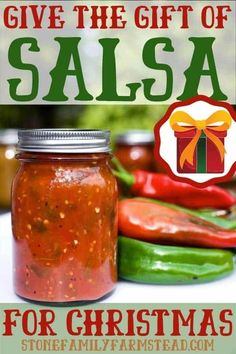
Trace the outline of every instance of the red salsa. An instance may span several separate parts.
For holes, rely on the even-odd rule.
[[[145,170],[152,171],[154,166],[154,158],[153,154],[154,144],[154,138],[153,134],[145,131],[135,131],[129,131],[125,133],[117,135],[115,143],[116,147],[115,151],[115,155],[119,160],[126,170],[130,171],[139,170]]]
[[[56,302],[88,301],[98,299],[109,293],[114,289],[117,279],[117,266],[116,262],[117,244],[117,190],[116,181],[110,170],[110,155],[107,149],[107,142],[104,136],[104,132],[90,132],[84,141],[84,131],[71,130],[71,134],[79,141],[72,143],[68,131],[51,131],[51,145],[55,143],[54,136],[65,140],[64,144],[75,144],[67,150],[65,146],[59,151],[58,146],[54,146],[55,152],[49,152],[50,148],[41,147],[41,151],[31,151],[27,144],[27,136],[34,137],[34,131],[28,131],[22,132],[19,158],[21,165],[13,185],[13,201],[12,212],[14,243],[14,280],[16,293],[24,298],[37,301]],[[40,140],[39,145],[45,140],[46,131],[39,131]],[[96,136],[103,140],[103,146],[97,147]],[[75,149],[73,154],[70,149]]]
[[[154,137],[153,133],[147,131],[137,130],[132,130],[125,133],[119,134],[116,136],[115,145],[115,155],[127,171],[143,170],[150,171],[154,171],[163,172],[164,170],[160,163],[155,160],[154,155]]]

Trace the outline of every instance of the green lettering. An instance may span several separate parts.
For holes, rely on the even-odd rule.
[[[23,63],[22,61],[21,54],[22,46],[29,43],[29,51],[34,52],[39,52],[40,48],[38,46],[36,38],[27,37],[25,38],[18,38],[12,42],[9,48],[8,55],[8,59],[11,66],[17,69],[22,70],[30,71],[32,75],[32,84],[31,93],[23,95],[17,93],[17,90],[22,81],[20,78],[8,79],[10,96],[13,100],[21,102],[32,101],[37,97],[39,84],[39,74],[37,68],[33,64]]]
[[[96,99],[99,101],[134,101],[136,98],[136,93],[138,89],[141,85],[140,83],[130,83],[125,85],[130,89],[130,94],[127,96],[119,96],[117,92],[117,83],[116,66],[115,49],[120,40],[115,38],[106,38],[104,39],[100,39],[99,41],[103,48],[103,53],[102,76],[102,92]]]
[[[67,76],[76,76],[77,84],[79,88],[79,94],[75,98],[75,100],[88,101],[93,100],[93,96],[89,94],[87,90],[85,85],[81,63],[79,54],[78,49],[78,45],[81,39],[77,37],[66,37],[62,38],[58,37],[54,39],[59,43],[60,47],[60,51],[58,57],[56,65],[50,74],[52,80],[49,92],[47,96],[43,97],[43,100],[50,101],[67,101],[68,97],[64,93],[64,89],[66,82]],[[68,69],[72,58],[74,65],[74,69]]]
[[[143,61],[146,66],[152,69],[165,71],[166,75],[166,89],[164,93],[160,95],[154,95],[151,93],[152,87],[157,80],[151,78],[142,80],[144,87],[144,97],[150,101],[164,101],[170,98],[172,94],[173,84],[173,75],[172,70],[170,66],[166,64],[156,63],[155,52],[157,44],[165,44],[165,45],[163,50],[169,52],[175,52],[173,47],[170,38],[161,37],[159,38],[153,38],[147,41],[144,46],[143,51]]]
[[[198,95],[198,89],[201,77],[204,76],[209,76],[211,79],[213,89],[213,93],[211,97],[216,100],[227,100],[227,96],[221,91],[217,74],[216,66],[214,58],[213,49],[213,43],[216,39],[212,37],[200,38],[196,37],[192,37],[188,39],[194,44],[194,51],[193,55],[192,60],[188,69],[184,73],[186,79],[186,83],[184,89],[183,94],[176,99],[185,100],[194,96]],[[203,69],[206,58],[208,63],[208,69]]]

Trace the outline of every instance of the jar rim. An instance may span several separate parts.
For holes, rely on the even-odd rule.
[[[20,152],[30,152],[53,153],[101,153],[110,152],[110,131],[106,130],[86,129],[88,130],[74,129],[62,129],[31,129],[19,130],[18,135],[18,145],[17,150]]]
[[[18,140],[18,130],[16,129],[0,129],[0,144],[5,145],[16,145]]]
[[[141,144],[146,145],[155,143],[154,142],[154,133],[150,131],[144,130],[130,130],[125,132],[117,134],[115,138],[116,144],[136,145]]]

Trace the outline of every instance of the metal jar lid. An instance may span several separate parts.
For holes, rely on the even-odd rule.
[[[136,145],[144,145],[153,144],[154,142],[154,134],[151,132],[143,130],[132,130],[119,134],[117,134],[115,140],[117,144]]]
[[[8,129],[4,130],[0,129],[0,144],[5,145],[16,145],[18,140],[18,130],[14,129]]]
[[[20,130],[18,133],[19,140],[18,145],[18,151],[32,152],[51,153],[105,153],[110,151],[110,131],[92,130],[66,129],[31,129],[29,130]]]

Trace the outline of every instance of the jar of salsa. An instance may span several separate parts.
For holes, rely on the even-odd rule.
[[[145,131],[137,130],[131,130],[116,136],[115,143],[116,148],[115,151],[115,155],[119,160],[124,167],[129,171],[140,169],[145,170],[153,170],[153,164],[154,158],[153,154],[154,142],[154,138],[153,133]]]
[[[0,130],[0,172],[1,170],[0,177],[0,208],[10,208],[11,202],[11,187],[12,181],[15,175],[18,168],[18,163],[15,158],[17,139],[18,141],[17,134],[17,130],[11,129],[5,130]]]
[[[163,172],[164,170],[162,166],[155,160],[154,155],[154,134],[151,132],[140,130],[133,130],[117,135],[115,141],[115,155],[119,160],[123,166],[127,171],[142,170]]]
[[[14,284],[16,294],[26,299],[42,302],[57,303],[83,302],[97,300],[112,292],[117,281],[117,187],[115,178],[112,174],[110,166],[111,156],[109,152],[110,132],[104,131],[59,130],[61,129],[49,130],[23,130],[19,132],[19,153],[17,157],[20,162],[20,168],[13,182],[12,218],[14,241]]]

